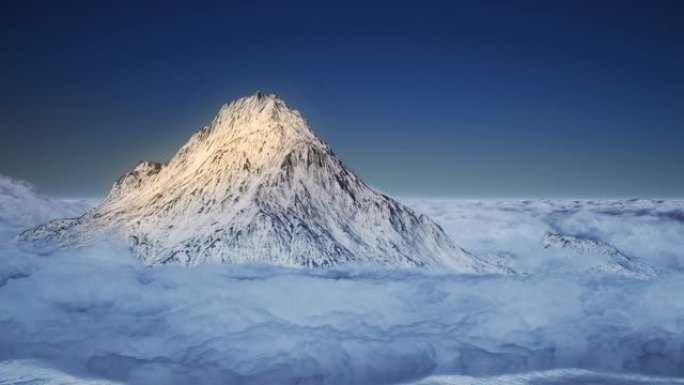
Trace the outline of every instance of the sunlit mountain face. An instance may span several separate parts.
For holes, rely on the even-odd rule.
[[[207,262],[254,263],[294,267],[329,267],[352,263],[376,264],[398,267],[432,267],[462,272],[499,272],[501,267],[468,253],[454,244],[440,227],[426,217],[373,190],[343,165],[332,152],[309,128],[299,113],[291,109],[277,95],[257,93],[225,105],[210,125],[195,133],[168,163],[141,162],[133,169],[118,179],[103,204],[78,218],[57,219],[21,234],[20,242],[41,247],[60,246],[83,246],[106,239],[118,238],[147,264],[179,263],[190,266]]]
[[[233,385],[619,385],[684,384],[684,234],[684,115],[681,92],[684,88],[684,3],[672,1],[570,2],[307,2],[117,2],[10,0],[0,6],[0,384]]]

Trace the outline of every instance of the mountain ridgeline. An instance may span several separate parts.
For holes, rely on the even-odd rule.
[[[211,123],[194,134],[168,163],[142,162],[118,179],[104,202],[81,217],[55,220],[22,233],[19,240],[45,246],[78,247],[114,237],[122,239],[145,264],[178,263],[190,266],[206,262],[251,263],[299,267],[320,267],[356,263],[409,267],[430,266],[471,273],[498,271],[497,267],[466,252],[454,244],[439,226],[428,218],[373,190],[343,165],[327,145],[312,132],[298,111],[290,109],[277,95],[257,93],[224,105]]]

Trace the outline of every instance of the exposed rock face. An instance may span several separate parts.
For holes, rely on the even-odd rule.
[[[143,162],[117,180],[103,203],[80,218],[56,220],[22,233],[21,240],[63,246],[80,246],[114,236],[123,238],[146,264],[176,262],[191,266],[205,262],[260,263],[306,267],[329,266],[352,262],[373,263],[398,266],[440,266],[464,272],[482,272],[497,271],[496,267],[467,253],[452,242],[439,226],[426,217],[373,190],[343,165],[324,142],[313,133],[299,113],[291,109],[277,96],[258,93],[223,106],[211,124],[196,132],[168,163]]]

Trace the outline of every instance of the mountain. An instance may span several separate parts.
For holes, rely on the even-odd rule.
[[[547,249],[564,249],[571,250],[580,254],[594,256],[596,260],[594,265],[589,272],[596,272],[626,276],[637,278],[651,278],[659,275],[658,270],[636,258],[625,255],[612,245],[597,240],[565,234],[553,233],[547,233],[542,241],[542,246]]]
[[[0,243],[10,240],[28,227],[39,224],[59,216],[68,216],[79,215],[93,207],[93,202],[86,200],[62,200],[49,198],[40,194],[32,184],[0,174]]]
[[[194,134],[168,163],[142,162],[117,180],[103,203],[81,217],[55,220],[25,232],[18,239],[42,245],[82,246],[115,236],[123,239],[146,264],[177,263],[192,265],[208,262],[255,263],[310,267],[331,266],[354,262],[398,266],[439,266],[466,272],[492,272],[500,269],[466,252],[454,244],[439,226],[425,216],[372,189],[344,166],[327,145],[312,132],[298,111],[290,109],[277,95],[257,93],[223,106],[212,122]]]

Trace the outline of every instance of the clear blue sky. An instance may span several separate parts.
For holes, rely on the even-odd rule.
[[[86,1],[60,1],[3,1],[0,5],[0,173],[29,180],[51,194],[66,196],[103,195],[115,178],[141,159],[167,160],[192,133],[210,120],[223,102],[260,90],[277,93],[305,115],[314,129],[351,168],[371,184],[387,192],[407,196],[512,197],[684,197],[684,1],[512,1],[318,2]]]

